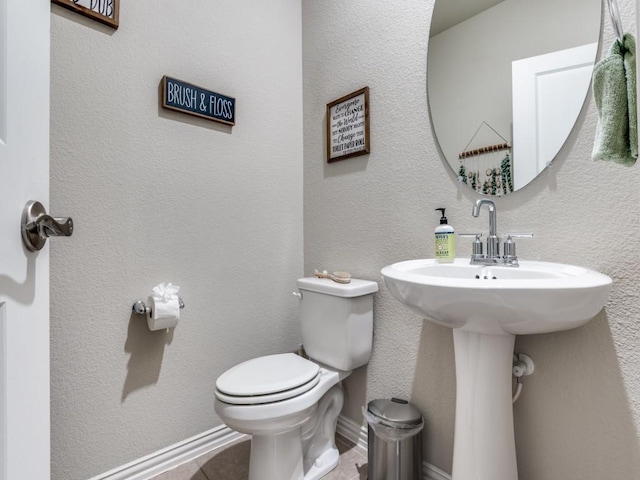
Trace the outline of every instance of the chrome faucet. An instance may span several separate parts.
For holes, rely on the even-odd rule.
[[[497,235],[497,214],[495,204],[492,200],[486,199],[480,199],[475,202],[472,211],[472,216],[479,217],[481,206],[486,205],[489,211],[489,234],[487,238],[487,255],[481,259],[476,259],[482,261],[477,263],[495,264],[501,259],[500,254],[500,239]]]
[[[506,234],[506,239],[504,243],[504,256],[500,256],[500,239],[497,234],[497,213],[495,204],[492,200],[486,199],[480,199],[475,202],[472,211],[472,217],[479,217],[480,211],[483,205],[486,205],[489,212],[489,234],[487,238],[487,255],[483,254],[482,244],[480,240],[482,234],[478,233],[474,234],[461,234],[462,237],[475,237],[473,244],[471,259],[471,264],[492,265],[502,265],[516,267],[518,266],[518,260],[516,254],[515,242],[512,239],[519,237],[523,238],[532,237],[533,233],[510,233]]]

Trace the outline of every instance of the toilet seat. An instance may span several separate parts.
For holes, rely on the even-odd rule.
[[[283,401],[300,395],[312,389],[319,383],[321,376],[321,368],[316,364],[292,353],[286,353],[255,358],[237,365],[221,375],[216,382],[216,397],[223,402],[236,405],[252,405]]]

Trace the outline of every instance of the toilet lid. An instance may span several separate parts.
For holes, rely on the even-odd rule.
[[[312,389],[320,380],[320,369],[318,365],[292,353],[260,357],[246,361],[228,370],[219,377],[216,383],[217,395],[219,399],[228,403],[247,404],[264,403],[291,398]]]

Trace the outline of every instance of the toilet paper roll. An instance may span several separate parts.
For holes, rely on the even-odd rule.
[[[179,298],[175,296],[166,300],[161,300],[149,295],[147,302],[147,306],[149,307],[149,311],[147,314],[147,321],[149,329],[153,331],[176,327],[180,317],[180,311]]]

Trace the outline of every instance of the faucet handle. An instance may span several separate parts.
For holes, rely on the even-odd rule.
[[[472,246],[472,259],[483,258],[483,245],[480,239],[483,235],[480,233],[465,233],[457,235],[463,237],[473,237],[474,239]]]
[[[532,233],[504,233],[505,237],[510,238],[508,237],[515,238],[531,238],[535,235]]]
[[[533,238],[533,233],[505,233],[504,249],[503,247],[504,256],[503,257],[505,264],[512,266],[518,266],[518,261],[516,253],[516,245],[512,238]]]

